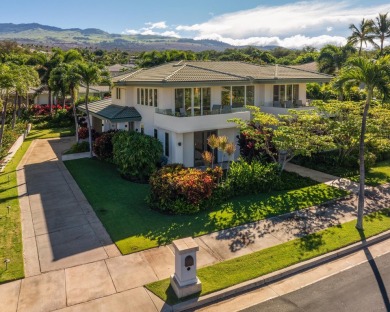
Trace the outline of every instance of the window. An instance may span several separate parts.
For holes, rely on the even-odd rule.
[[[153,100],[154,104],[154,107],[158,107],[158,94],[157,89],[154,89],[154,102]]]
[[[157,89],[137,88],[137,104],[143,105],[150,106],[158,107],[158,93]]]
[[[121,99],[121,89],[120,88],[116,88],[116,99]]]
[[[169,133],[166,132],[165,135],[165,156],[168,157],[169,157]]]
[[[156,138],[157,140],[158,136],[158,130],[156,129],[154,129],[154,138]]]
[[[282,103],[286,101],[292,101],[295,103],[299,98],[299,85],[297,84],[291,84],[287,85],[274,85],[273,88],[273,101],[279,101]]]
[[[184,88],[180,89],[175,89],[175,112],[179,114],[181,109],[185,109],[186,115],[201,115],[206,114],[210,111],[211,97],[211,88]]]
[[[222,105],[226,105],[234,107],[242,107],[246,105],[254,105],[254,86],[224,86],[223,88],[222,86],[221,97],[221,103]]]
[[[237,107],[243,107],[245,104],[245,87],[243,86],[233,86],[232,89],[232,106]]]

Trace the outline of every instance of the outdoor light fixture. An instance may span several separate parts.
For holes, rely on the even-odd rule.
[[[181,146],[183,144],[180,142],[178,142],[178,146]]]
[[[10,263],[10,259],[6,259],[3,261],[5,264],[5,268],[7,271],[8,267],[8,263]]]

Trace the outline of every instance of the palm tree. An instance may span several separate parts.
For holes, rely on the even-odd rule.
[[[342,47],[338,47],[334,45],[328,44],[321,49],[317,60],[318,64],[319,71],[324,73],[331,74],[335,74],[340,70],[347,60],[352,54],[356,52],[355,48],[352,45],[348,44]]]
[[[69,89],[68,82],[66,79],[66,73],[67,71],[66,64],[60,64],[52,70],[48,81],[48,85],[50,88],[55,94],[55,96],[61,96],[63,109],[65,109],[66,98],[67,92]]]
[[[363,42],[367,47],[367,43],[369,43],[375,46],[375,44],[373,40],[376,36],[372,35],[374,27],[374,22],[371,20],[367,20],[363,18],[361,22],[357,27],[353,24],[349,25],[349,29],[352,30],[352,35],[348,37],[348,44],[354,45],[358,44],[359,46],[359,51],[358,53],[360,57],[361,53]]]
[[[390,19],[387,18],[388,13],[385,14],[379,14],[378,18],[377,16],[376,18],[376,22],[374,23],[373,30],[375,37],[379,39],[380,41],[380,54],[384,53],[383,52],[383,47],[385,39],[390,37]]]
[[[52,70],[60,64],[63,60],[64,56],[62,50],[58,49],[53,49],[51,53],[41,53],[43,52],[36,53],[28,60],[27,64],[31,65],[35,65],[38,71],[42,86],[43,88],[47,87],[49,95],[48,102],[50,109],[50,113],[52,113],[52,90],[49,84],[50,74]]]
[[[390,56],[386,56],[376,60],[372,60],[361,57],[353,58],[349,60],[347,66],[344,67],[337,79],[340,83],[351,82],[360,83],[364,83],[367,94],[367,98],[365,103],[363,112],[359,146],[359,169],[360,175],[359,183],[358,215],[356,228],[363,231],[363,219],[365,192],[365,171],[364,160],[366,124],[370,105],[373,95],[374,89],[376,89],[382,93],[384,97],[388,96],[390,93],[389,76],[390,78]]]
[[[90,117],[88,103],[89,91],[90,85],[97,84],[101,82],[110,83],[109,73],[107,71],[103,71],[100,67],[92,63],[78,63],[78,72],[81,78],[80,82],[84,84],[86,88],[85,103],[86,106],[87,122],[89,137],[90,157],[94,156],[92,155],[92,133]]]
[[[80,84],[81,80],[81,76],[79,72],[78,71],[78,65],[79,64],[76,63],[72,64],[67,64],[66,67],[65,73],[65,77],[71,98],[72,109],[74,117],[75,123],[76,142],[78,142],[79,138],[78,137],[78,127],[77,116],[75,100],[76,98],[76,91],[78,88]]]

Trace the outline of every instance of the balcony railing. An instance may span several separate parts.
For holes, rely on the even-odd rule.
[[[308,102],[303,103],[303,101],[301,100],[289,100],[287,101],[273,101],[273,107],[281,108],[285,108],[290,109],[304,107],[310,107],[310,103]]]
[[[247,108],[243,107],[236,107],[216,105],[213,105],[213,109],[211,110],[205,110],[201,111],[199,108],[195,108],[192,110],[178,109],[180,110],[166,109],[162,109],[156,108],[155,113],[160,114],[178,117],[186,117],[203,116],[216,115],[234,113],[238,112],[249,111]]]

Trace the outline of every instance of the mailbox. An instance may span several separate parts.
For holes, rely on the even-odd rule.
[[[173,245],[175,254],[175,273],[171,277],[171,284],[178,298],[181,298],[201,291],[201,284],[199,280],[196,275],[196,254],[199,249],[199,247],[191,237],[173,241]]]

